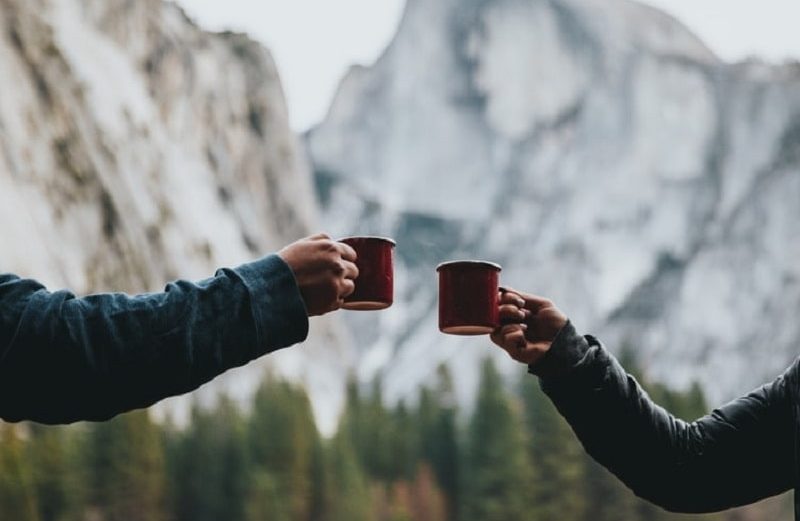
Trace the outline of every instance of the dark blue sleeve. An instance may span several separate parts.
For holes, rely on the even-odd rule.
[[[119,413],[148,406],[164,398],[193,390],[228,369],[242,365],[266,353],[304,340],[309,329],[306,310],[292,271],[278,255],[270,256],[234,269],[220,269],[214,277],[197,283],[179,281],[169,284],[164,292],[132,296],[121,294],[100,294],[79,298],[67,291],[49,292],[39,283],[9,275],[0,275],[0,418],[9,421],[31,420],[46,423],[66,423],[81,420],[105,420]]]
[[[589,454],[619,478],[639,496],[671,511],[696,513],[717,511],[754,502],[790,489],[795,484],[795,405],[789,390],[796,387],[797,362],[774,381],[692,422],[682,421],[654,403],[638,384],[596,339],[579,335],[571,324],[567,324],[557,337],[545,358],[529,369],[540,376],[543,389],[570,424]]]

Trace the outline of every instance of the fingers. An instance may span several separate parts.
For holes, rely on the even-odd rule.
[[[324,312],[320,314],[336,311],[343,308],[346,298],[354,292],[355,288],[355,284],[353,280],[346,278],[340,278],[334,284],[333,294],[327,299],[328,305]]]
[[[499,311],[500,324],[520,323],[524,322],[529,315],[530,311],[522,309],[515,304],[505,304],[500,306]]]
[[[530,311],[524,308],[525,304],[525,300],[512,290],[503,288],[499,301],[500,305],[499,312],[500,324],[519,323],[524,322],[530,315]]]
[[[347,297],[351,295],[355,290],[355,284],[353,280],[349,279],[344,279],[341,283],[339,293],[340,301]]]
[[[349,245],[341,242],[337,242],[336,244],[339,251],[343,259],[351,262],[355,262],[357,258],[357,254],[355,250]]]
[[[333,269],[336,278],[335,283],[338,289],[337,292],[337,296],[340,300],[347,297],[353,293],[355,289],[354,279],[358,277],[359,271],[355,263],[344,260],[337,261]]]
[[[524,341],[524,333],[527,329],[527,325],[516,323],[514,324],[509,324],[499,327],[493,332],[491,333],[490,337],[493,342],[500,347],[505,349],[509,346],[517,344],[508,341],[510,339],[515,341],[518,332],[522,333]]]
[[[514,305],[519,308],[525,307],[525,300],[516,292],[504,288],[501,289],[500,304],[510,304]]]
[[[348,245],[325,238],[315,239],[315,245],[319,255],[318,259],[322,264],[318,265],[323,269],[328,267],[335,275],[353,279],[357,278],[359,271],[355,263],[356,257],[356,252]],[[327,237],[323,233],[319,237]]]
[[[535,314],[544,309],[554,307],[554,305],[552,301],[546,298],[532,294],[524,293],[519,292],[518,294],[525,300],[525,308],[529,310]]]
[[[492,341],[501,348],[506,351],[511,358],[524,363],[528,363],[535,354],[530,351],[528,342],[525,336],[525,332],[528,326],[524,324],[509,324],[496,329],[491,336]]]
[[[356,264],[352,262],[346,261],[341,261],[342,269],[342,274],[345,279],[356,279],[359,274],[359,270]]]
[[[518,355],[520,351],[525,349],[527,345],[527,342],[524,335],[524,330],[519,327],[518,328],[508,333],[504,334],[503,339],[503,347],[514,359]]]
[[[327,243],[327,247],[332,250],[337,250],[343,259],[351,262],[355,262],[357,255],[355,250],[349,245],[343,242],[335,241],[326,233],[319,233],[308,237],[308,240],[313,241],[324,241]]]
[[[343,242],[335,241],[326,233],[319,233],[306,238],[310,241],[323,241],[327,243],[324,246],[331,250],[336,250],[341,256],[344,259],[351,262],[355,262],[357,258],[357,253],[351,246]]]
[[[533,315],[538,315],[541,311],[549,309],[557,310],[555,304],[549,299],[536,295],[522,292],[509,288],[505,287],[501,289],[502,293],[501,298],[501,304],[515,304],[528,310]],[[514,299],[522,299],[523,304],[519,305]]]

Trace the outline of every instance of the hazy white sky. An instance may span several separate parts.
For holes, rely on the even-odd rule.
[[[203,27],[214,30],[229,29],[246,32],[263,43],[271,50],[279,68],[289,106],[292,127],[300,132],[323,119],[339,80],[352,63],[369,64],[376,59],[392,37],[401,16],[405,0],[177,0]],[[800,59],[800,0],[646,0],[651,4],[666,10],[688,25],[723,59],[734,61],[753,55],[778,62],[788,59]]]

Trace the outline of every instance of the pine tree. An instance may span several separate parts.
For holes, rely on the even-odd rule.
[[[370,478],[388,483],[403,476],[413,476],[415,461],[403,460],[396,451],[400,451],[414,459],[415,445],[414,439],[404,438],[405,434],[410,434],[409,416],[404,406],[391,412],[384,406],[380,379],[376,377],[372,383],[370,392],[366,395],[361,393],[355,380],[351,378],[348,384],[346,407],[341,420],[340,430],[354,450],[359,464]]]
[[[475,410],[469,426],[466,458],[465,489],[463,499],[464,519],[468,521],[503,521],[513,519],[526,519],[530,517],[531,500],[529,492],[532,481],[532,470],[527,459],[527,442],[522,421],[503,387],[503,383],[493,363],[488,358],[483,364],[482,373]]]
[[[533,469],[534,479],[530,492],[533,499],[532,518],[542,520],[579,521],[583,517],[586,506],[584,484],[585,454],[577,439],[569,426],[539,387],[538,380],[526,374],[521,381],[521,392],[523,401],[525,422],[530,439],[528,452]]]
[[[268,376],[257,392],[254,401],[253,410],[248,430],[248,444],[254,469],[260,476],[260,482],[266,486],[273,480],[276,493],[281,500],[281,508],[287,508],[288,514],[293,521],[304,521],[310,519],[314,495],[313,486],[315,446],[318,442],[318,434],[308,398],[303,389]],[[259,501],[260,493],[256,490],[251,492],[249,504]]]
[[[431,466],[436,480],[447,499],[448,518],[454,520],[458,518],[460,459],[460,443],[457,422],[457,412],[451,375],[445,365],[440,365],[437,371],[437,383],[434,389],[423,388],[420,393],[417,421],[419,432],[420,457]]]
[[[90,473],[91,501],[94,508],[105,521],[160,521],[166,519],[166,473],[162,434],[159,429],[151,420],[147,411],[139,410],[119,416],[107,422],[92,424],[88,437],[89,444],[85,454]]]
[[[323,521],[326,519],[327,499],[329,491],[332,486],[330,480],[332,478],[328,469],[328,459],[326,455],[326,450],[322,439],[317,438],[314,445],[312,457],[312,476],[311,519],[314,521]]]
[[[81,429],[74,427],[68,428],[42,425],[33,423],[28,426],[30,435],[27,453],[27,460],[32,470],[33,482],[36,492],[39,517],[42,521],[61,521],[77,518],[80,514],[84,493],[81,472],[74,472],[77,465],[74,439]]]
[[[239,521],[245,519],[245,508],[250,476],[247,455],[244,420],[233,402],[229,398],[222,396],[213,410],[204,410],[196,406],[192,409],[191,422],[185,431],[176,435],[177,439],[170,451],[170,469],[173,494],[173,510],[178,521],[214,521],[220,519]]]
[[[360,457],[362,466],[367,470],[369,476],[387,482],[391,481],[396,478],[401,471],[402,464],[398,464],[396,455],[392,453],[393,448],[393,429],[398,426],[394,424],[393,419],[384,405],[381,380],[377,375],[372,383],[372,389],[366,403],[367,405],[363,419],[361,436],[365,437],[367,442],[355,448]]]
[[[639,508],[642,502],[610,472],[586,455],[585,461],[584,474],[585,483],[582,489],[586,491],[585,499],[586,505],[583,520],[588,521],[636,521],[641,519]]]
[[[0,423],[0,519],[4,520],[25,521],[39,521],[35,492],[34,481],[30,466],[26,460],[24,443],[19,434],[19,427]]]
[[[401,401],[395,408],[390,418],[391,422],[390,427],[388,448],[389,466],[388,480],[413,480],[416,472],[417,463],[419,459],[418,438],[418,428],[413,414],[409,411],[404,402]]]
[[[363,422],[362,417],[364,416],[366,405],[361,393],[357,379],[351,374],[348,378],[346,386],[346,395],[345,408],[343,412],[339,427],[339,433],[345,436],[349,442],[355,447],[361,445],[367,440],[361,428]]]
[[[687,421],[693,421],[709,413],[709,408],[704,394],[700,385],[695,381],[686,392],[682,394],[682,398],[680,408],[677,412],[679,416]]]
[[[279,480],[264,469],[259,469],[252,475],[251,492],[246,505],[246,513],[248,521],[294,521],[291,511],[291,506],[282,492],[287,488]]]
[[[360,465],[348,438],[340,432],[330,442],[327,449],[325,466],[328,476],[325,481],[328,485],[325,495],[325,513],[324,521],[370,521],[373,517],[373,507],[372,494],[369,483]]]

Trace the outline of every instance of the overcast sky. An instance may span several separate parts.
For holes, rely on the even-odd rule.
[[[272,52],[278,66],[288,101],[292,126],[297,131],[305,130],[323,118],[340,79],[352,63],[369,64],[375,60],[393,35],[401,15],[405,0],[177,0],[203,27],[214,30],[229,29],[246,32],[266,45]],[[800,0],[647,0],[651,3],[669,12],[689,26],[723,59],[734,61],[755,55],[774,62],[800,58]]]

